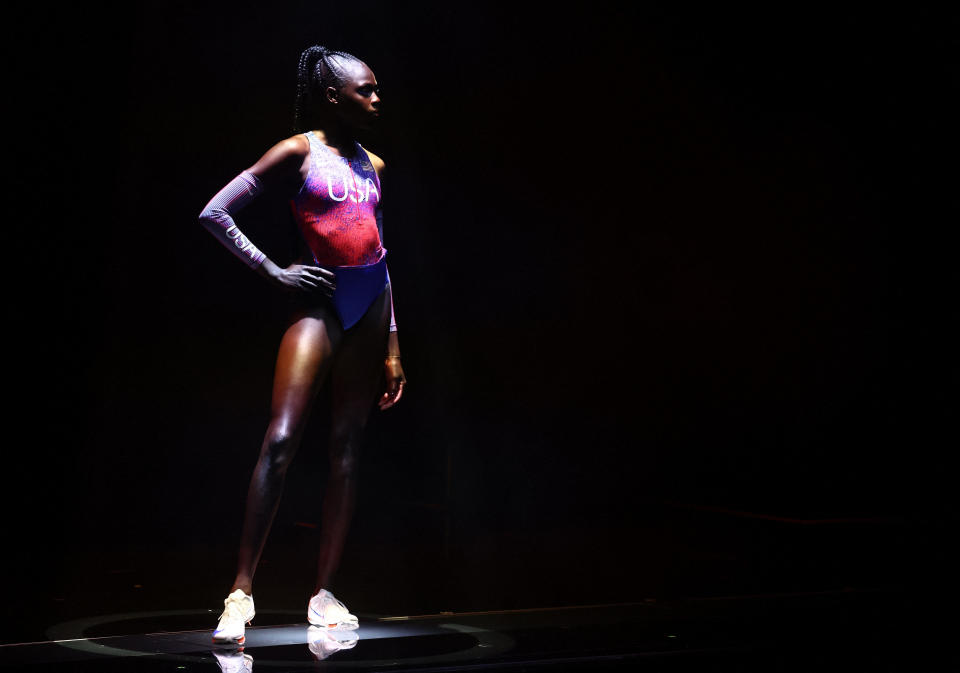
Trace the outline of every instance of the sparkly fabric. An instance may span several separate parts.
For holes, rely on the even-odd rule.
[[[290,202],[295,220],[317,263],[324,266],[350,266],[374,264],[384,256],[376,218],[380,205],[380,183],[369,157],[356,140],[356,154],[352,160],[336,155],[312,133],[306,134],[310,145],[308,174],[302,188]]]

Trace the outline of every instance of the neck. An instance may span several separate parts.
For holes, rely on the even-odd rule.
[[[352,129],[341,124],[333,122],[326,122],[312,130],[321,142],[340,151],[341,154],[348,155],[353,153],[355,137]]]

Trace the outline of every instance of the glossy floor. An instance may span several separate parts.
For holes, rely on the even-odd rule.
[[[210,641],[209,610],[117,614],[67,622],[51,627],[52,641],[0,646],[0,666],[3,670],[146,671],[228,671],[325,669],[361,671],[528,670],[869,670],[901,670],[898,630],[906,607],[904,595],[897,591],[845,591],[719,597],[620,604],[429,615],[380,616],[360,614],[360,627],[352,631],[328,631],[307,626],[299,610],[269,610],[258,614],[242,649],[213,647]],[[91,637],[85,634],[105,627],[124,635]]]

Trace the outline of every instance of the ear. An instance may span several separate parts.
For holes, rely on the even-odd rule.
[[[334,87],[327,87],[324,93],[324,96],[327,101],[334,104],[338,103],[338,90]]]

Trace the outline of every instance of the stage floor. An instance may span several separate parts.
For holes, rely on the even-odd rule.
[[[533,671],[540,670],[589,671],[620,670],[686,671],[901,670],[901,629],[905,607],[905,596],[896,588],[696,598],[617,604],[399,616],[359,614],[360,627],[353,631],[326,631],[309,628],[301,609],[258,609],[255,627],[248,627],[244,650],[216,648],[211,642],[211,625],[216,617],[208,609],[117,614],[65,622],[49,628],[50,641],[0,645],[0,669],[43,671],[238,671],[263,670],[440,671],[463,670]],[[97,636],[98,631],[125,635]]]

